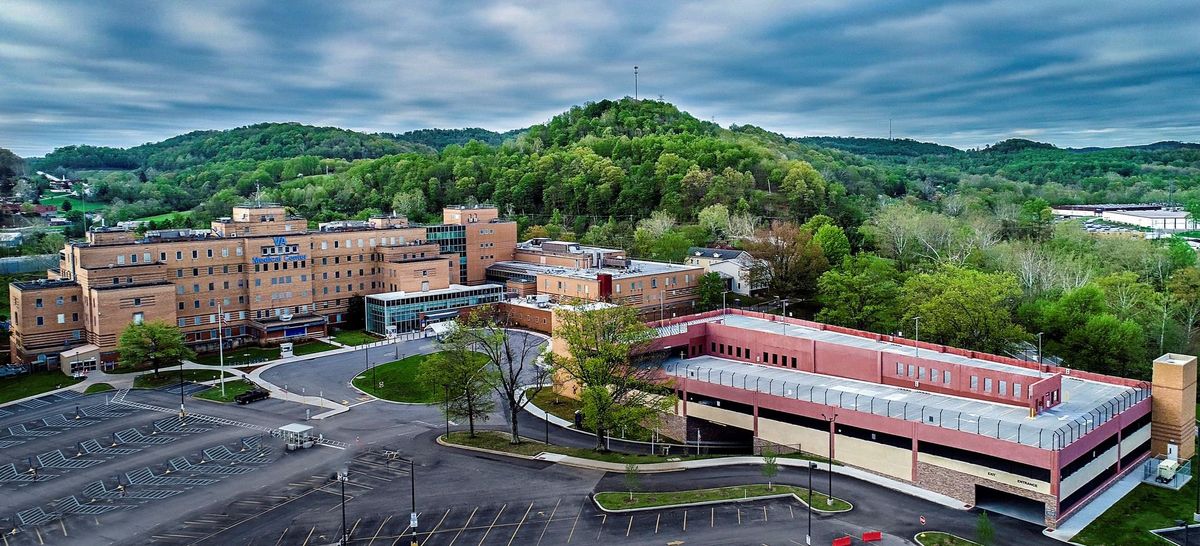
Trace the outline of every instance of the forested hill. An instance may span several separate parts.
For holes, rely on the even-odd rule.
[[[464,145],[473,140],[496,146],[526,130],[518,129],[500,133],[480,128],[448,129],[439,129],[433,128],[410,131],[400,134],[383,133],[382,135],[396,140],[424,145],[436,150],[441,150],[450,145]]]
[[[195,131],[159,142],[146,144],[126,149],[89,146],[70,146],[57,149],[43,158],[32,160],[30,165],[37,170],[51,171],[59,167],[71,169],[124,169],[153,168],[162,171],[174,171],[215,161],[280,159],[308,155],[326,158],[359,159],[411,152],[432,153],[432,149],[424,144],[402,141],[382,135],[368,134],[331,127],[317,127],[293,123],[262,123],[234,129],[218,131]]]
[[[800,137],[792,140],[811,146],[837,149],[860,155],[871,157],[913,157],[927,155],[956,155],[964,153],[956,148],[908,139],[862,138],[854,137]]]

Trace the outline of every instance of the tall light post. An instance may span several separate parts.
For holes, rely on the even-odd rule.
[[[829,489],[827,501],[827,505],[832,505],[833,496],[832,485],[832,463],[834,451],[834,437],[836,430],[836,419],[839,415],[835,413],[828,417],[822,412],[822,418],[830,423],[829,433],[829,447],[827,451],[829,467],[828,469]]]
[[[638,74],[639,68],[636,64],[634,67],[635,87],[635,100],[639,99],[638,98]]]
[[[1038,332],[1037,335],[1038,344],[1037,349],[1037,361],[1040,366],[1043,363],[1042,348],[1042,340],[1044,332]]]
[[[341,492],[342,532],[342,536],[340,544],[346,544],[349,540],[349,536],[346,519],[346,512],[345,505],[346,501],[345,488],[345,484],[348,479],[348,468],[337,473],[337,478],[341,485]]]
[[[921,317],[916,315],[913,319],[915,324],[914,347],[914,357],[919,357],[919,326]]]
[[[184,365],[182,360],[180,361],[179,376],[180,407],[180,414],[181,424],[186,415],[184,404]]]
[[[413,530],[412,543],[411,541],[412,546],[418,546],[417,530],[418,524],[418,517],[415,502],[415,460],[410,458],[408,462],[410,463],[410,480],[411,502],[412,507],[410,517],[410,524]]]
[[[1184,546],[1190,546],[1190,527],[1191,523],[1183,520],[1175,520],[1176,525],[1182,526],[1184,530]]]
[[[806,536],[806,545],[811,546],[812,522],[812,472],[816,466],[816,462],[809,462],[807,466],[808,470],[808,489],[807,510],[808,528]]]
[[[225,379],[223,351],[223,331],[225,323],[222,304],[218,302],[218,332],[219,354],[219,368],[220,374],[219,376],[221,388],[221,398],[225,399],[226,394],[225,385]]]

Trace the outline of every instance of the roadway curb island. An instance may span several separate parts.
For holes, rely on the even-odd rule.
[[[932,533],[942,533],[950,536],[957,539],[962,540],[976,546],[983,546],[979,543],[965,538],[948,532],[938,531],[922,531],[913,535],[913,542],[921,546],[925,546],[925,543],[919,540],[917,537],[922,534],[927,532]]]
[[[807,503],[794,493],[786,493],[746,497],[742,498],[695,502],[689,503],[666,504],[658,506],[622,509],[607,509],[595,499],[595,492],[589,496],[598,509],[605,513],[614,514],[632,513],[657,510],[703,506],[732,503],[750,502],[764,500],[784,498],[791,498],[803,505],[810,507]],[[839,498],[852,506],[847,510],[827,510],[811,507],[812,511],[824,515],[829,515],[843,513],[853,510],[854,504]]]
[[[449,443],[444,440],[444,435],[440,435],[436,437],[436,442],[440,445],[453,448],[509,457],[525,460],[539,460],[534,457],[488,449]]]

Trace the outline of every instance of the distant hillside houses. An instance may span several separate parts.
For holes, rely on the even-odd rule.
[[[742,250],[699,247],[689,247],[686,264],[704,267],[706,272],[714,272],[720,275],[726,284],[726,288],[735,293],[748,296],[766,288],[765,282],[751,283],[751,271],[758,260],[749,253]]]

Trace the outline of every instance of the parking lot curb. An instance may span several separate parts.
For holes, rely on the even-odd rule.
[[[535,457],[537,456],[529,456],[500,451],[446,442],[443,438],[443,434],[436,437],[436,442],[440,445],[447,447],[503,456],[526,460],[531,460],[535,461],[542,460]],[[543,461],[546,462],[554,462],[552,461]]]

